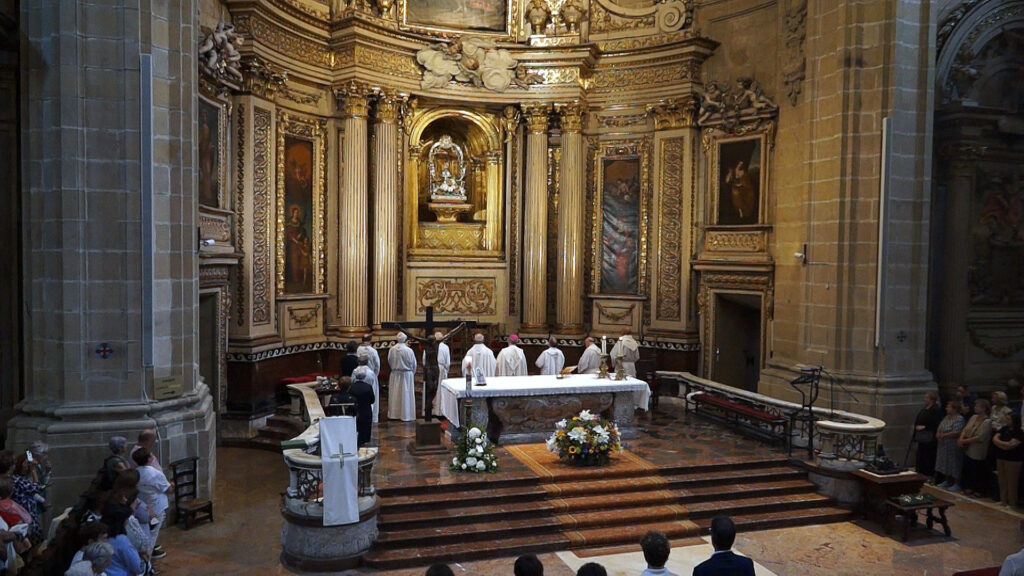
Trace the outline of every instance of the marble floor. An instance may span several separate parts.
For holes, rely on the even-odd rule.
[[[744,533],[737,537],[736,550],[756,560],[759,576],[845,575],[858,576],[950,574],[957,570],[998,565],[1005,556],[1024,547],[1023,515],[965,497],[946,493],[941,495],[957,504],[948,511],[953,537],[920,533],[905,544],[886,534],[875,524],[862,521]],[[217,456],[217,477],[214,493],[216,522],[202,524],[187,532],[181,527],[165,528],[160,537],[169,554],[156,565],[161,575],[272,575],[293,573],[280,565],[281,495],[287,484],[287,472],[278,453],[240,448],[219,448]],[[629,443],[629,449],[658,464],[779,453],[760,444],[722,430],[663,402],[651,418],[641,420],[642,438]],[[457,483],[441,458],[409,455],[404,445],[414,431],[413,424],[387,423],[375,430],[381,445],[380,462],[375,473],[377,486],[410,482]],[[611,555],[580,557],[571,552],[540,555],[547,576],[570,576],[582,562],[595,561],[606,565],[611,575],[636,575],[644,568],[638,545],[635,551],[613,550]],[[710,554],[710,546],[690,540],[675,546],[668,567],[680,575],[689,574],[693,565]],[[501,558],[451,565],[456,574],[475,575],[510,574],[514,558]],[[529,470],[509,455],[502,459],[503,475],[529,474]],[[420,567],[400,570],[379,571],[356,569],[347,574],[419,575],[425,571]]]

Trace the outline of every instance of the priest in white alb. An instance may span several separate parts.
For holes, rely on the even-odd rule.
[[[416,417],[416,409],[414,387],[414,376],[417,365],[414,351],[405,344],[407,336],[400,332],[397,336],[397,343],[389,349],[388,360],[390,368],[388,418],[406,421],[414,421]]]
[[[440,390],[439,384],[449,376],[451,360],[451,355],[449,346],[443,341],[444,335],[441,331],[434,332],[434,340],[438,342],[437,356],[438,376],[438,386],[433,399],[430,399],[432,406],[432,414],[438,414],[437,399],[437,395]],[[427,399],[426,396],[426,386],[424,386],[421,396],[421,405],[426,406]],[[421,360],[425,366],[426,360],[426,350],[424,350]]]
[[[528,375],[528,367],[525,355],[522,349],[518,347],[519,337],[515,333],[508,336],[508,346],[501,351],[497,357],[497,365],[495,375],[499,377],[508,376],[524,376]]]
[[[485,343],[485,337],[481,332],[474,335],[474,344],[467,353],[462,363],[462,368],[463,374],[470,370],[474,372],[479,369],[484,377],[494,377],[496,369],[496,362],[494,354],[490,348]]]
[[[365,380],[373,389],[375,399],[372,405],[372,422],[377,423],[379,416],[379,407],[381,403],[379,391],[379,385],[377,375],[369,364],[371,358],[361,346],[358,351],[358,355],[359,367],[366,367],[366,373]],[[377,354],[375,350],[373,354]]]
[[[577,365],[576,372],[580,374],[595,374],[599,373],[601,355],[601,351],[593,337],[587,337],[584,342],[585,349]]]
[[[548,341],[548,348],[539,354],[535,364],[540,370],[540,375],[558,375],[564,366],[565,362],[564,354],[557,348],[557,340],[551,337]]]
[[[357,356],[366,355],[368,368],[373,372],[375,378],[379,377],[381,364],[379,354],[376,349],[372,346],[372,334],[365,334],[362,339],[362,343],[357,350]]]
[[[639,349],[639,345],[627,329],[618,340],[611,351],[611,360],[614,366],[617,362],[622,362],[623,368],[626,375],[633,377],[637,376],[635,364],[640,358]]]

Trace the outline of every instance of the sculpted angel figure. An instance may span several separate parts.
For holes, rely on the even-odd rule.
[[[709,82],[705,88],[700,104],[700,111],[698,119],[698,123],[703,123],[715,114],[721,111],[723,107],[723,91],[720,85],[715,82]]]
[[[425,89],[442,88],[453,80],[499,92],[506,90],[516,79],[516,70],[518,63],[508,50],[498,48],[496,43],[490,40],[470,37],[465,39],[454,39],[448,44],[438,43],[417,51],[417,60],[424,68],[421,87]]]
[[[234,77],[238,80],[242,80],[242,75],[239,66],[241,56],[236,47],[241,46],[245,40],[235,33],[233,24],[220,21],[214,31],[209,34],[200,45],[198,50],[200,68],[210,76],[217,77],[227,74]]]

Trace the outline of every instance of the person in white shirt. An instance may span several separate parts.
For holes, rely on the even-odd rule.
[[[361,356],[365,355],[367,359],[367,366],[373,373],[375,381],[379,376],[381,363],[378,351],[372,345],[372,334],[365,334],[362,338],[362,342],[357,351],[357,356]],[[376,418],[373,420],[376,422]]]
[[[416,409],[414,388],[415,384],[414,379],[417,363],[413,350],[406,345],[407,336],[400,332],[397,336],[397,343],[389,349],[388,359],[391,370],[389,378],[389,396],[388,419],[399,419],[406,422],[416,420]]]
[[[557,341],[554,337],[548,340],[548,348],[541,353],[534,364],[540,369],[540,375],[556,375],[560,373],[564,366],[565,362],[564,354],[557,348]]]
[[[518,347],[519,337],[515,333],[508,336],[508,346],[501,351],[497,357],[497,365],[495,375],[499,377],[506,376],[525,376],[528,374],[527,363],[523,350]]]
[[[494,353],[485,343],[485,337],[481,332],[474,335],[474,344],[467,353],[462,363],[462,370],[464,374],[471,370],[475,372],[478,370],[486,377],[494,377],[496,369],[496,362]]]
[[[1024,576],[1024,549],[1021,550],[1006,557],[999,573],[999,576]]]
[[[611,354],[611,361],[613,365],[621,361],[626,375],[633,377],[637,376],[635,364],[639,359],[639,345],[627,330],[623,334],[613,348]]]
[[[360,346],[359,353],[359,366],[366,368],[365,380],[373,389],[375,399],[372,406],[372,423],[378,423],[380,401],[379,386],[377,375],[370,365],[370,357],[364,349]],[[379,356],[377,361],[379,362]]]
[[[576,372],[580,374],[598,374],[600,365],[601,351],[593,337],[587,337],[584,342],[585,349],[576,367]]]
[[[669,540],[665,534],[659,531],[648,531],[640,542],[647,567],[639,576],[677,576],[675,573],[671,572],[665,567],[671,551]]]
[[[167,495],[174,491],[174,484],[167,479],[163,472],[150,464],[150,454],[148,449],[140,448],[131,455],[139,473],[138,498],[146,505],[150,512],[150,518],[151,541],[155,547],[164,518],[169,504]]]

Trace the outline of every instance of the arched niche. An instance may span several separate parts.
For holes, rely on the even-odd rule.
[[[500,123],[497,115],[489,112],[444,108],[422,110],[415,117],[410,132],[406,172],[406,209],[411,259],[486,257],[501,258],[503,254],[504,156]],[[465,203],[472,206],[448,218],[440,218],[430,195],[430,150],[445,135],[461,149],[466,165],[464,184],[466,195]]]

